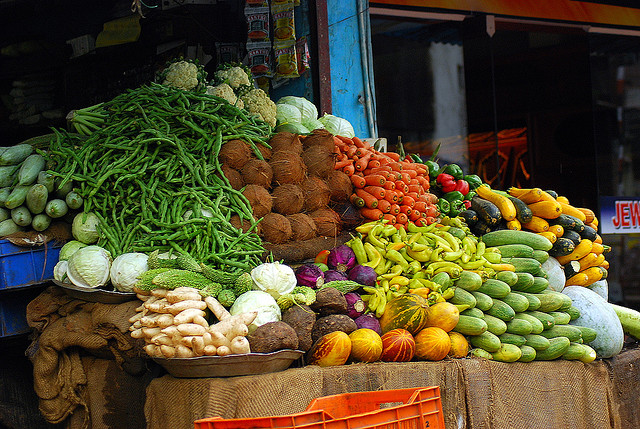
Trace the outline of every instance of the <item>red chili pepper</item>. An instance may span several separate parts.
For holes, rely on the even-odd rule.
[[[471,207],[471,202],[468,200],[463,200],[463,203],[466,209],[472,208]]]
[[[314,260],[314,263],[321,263],[326,265],[327,263],[328,257],[330,253],[330,250],[321,250],[316,256]]]
[[[464,195],[467,195],[469,191],[469,185],[467,181],[462,179],[456,182],[456,185],[455,190],[460,192]]]

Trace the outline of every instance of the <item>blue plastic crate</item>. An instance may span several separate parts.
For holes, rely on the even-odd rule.
[[[32,330],[28,325],[26,318],[26,308],[28,303],[35,298],[33,293],[21,293],[7,293],[0,295],[0,320],[2,337],[14,336],[28,333]]]
[[[0,240],[0,290],[5,289],[17,288],[45,282],[53,278],[53,270],[55,265],[58,261],[61,245],[52,243],[36,247],[25,247],[17,246],[6,240]]]

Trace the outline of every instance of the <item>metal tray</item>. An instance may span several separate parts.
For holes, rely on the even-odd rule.
[[[152,358],[165,369],[171,375],[178,378],[195,378],[228,377],[261,374],[282,371],[288,368],[297,359],[303,356],[305,352],[298,350],[281,350],[271,353],[251,353],[238,355],[218,356],[205,356],[190,358]]]
[[[84,288],[68,283],[64,283],[57,280],[53,279],[53,283],[64,289],[67,294],[73,298],[90,302],[94,302],[110,304],[117,304],[136,299],[136,294],[132,292],[122,292],[97,288]]]

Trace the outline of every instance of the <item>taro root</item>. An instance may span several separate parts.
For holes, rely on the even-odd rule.
[[[243,179],[246,184],[253,184],[261,186],[268,189],[270,187],[273,176],[273,172],[270,164],[266,161],[255,158],[253,158],[246,163],[242,168],[241,172]]]
[[[319,209],[327,207],[330,201],[331,190],[329,188],[327,183],[320,178],[315,176],[308,176],[300,185],[304,194],[304,210],[308,212],[312,212]]]
[[[253,211],[254,218],[258,219],[264,216],[272,210],[272,198],[268,190],[261,186],[250,184],[245,187],[242,193],[247,199]]]
[[[303,146],[301,141],[298,135],[293,133],[282,131],[284,132],[279,132],[272,136],[269,142],[271,149],[272,153],[284,150],[293,152],[299,154],[301,154],[303,150]]]
[[[292,238],[292,232],[291,225],[288,219],[283,215],[271,212],[265,215],[260,223],[262,237],[268,242],[274,244],[281,244],[286,242]]]
[[[282,150],[273,153],[269,163],[273,172],[273,181],[277,184],[282,184],[289,183],[298,184],[305,180],[307,168],[304,163],[302,157],[298,154],[294,152],[286,150]]]
[[[269,353],[285,349],[296,350],[299,346],[299,341],[297,333],[293,327],[286,323],[281,321],[275,321],[266,323],[260,326],[247,337],[250,345],[251,352],[258,353]]]
[[[288,183],[286,184],[282,184],[276,187],[272,192],[273,206],[272,210],[277,213],[288,215],[300,212],[304,205],[304,194],[301,188],[295,184]]]
[[[312,176],[317,176],[325,179],[334,169],[335,163],[335,157],[333,152],[321,145],[313,145],[304,150],[301,156],[305,165],[306,165],[308,174]]]
[[[299,343],[298,345],[298,349],[307,352],[313,344],[311,333],[314,324],[316,320],[316,314],[306,305],[302,304],[300,305],[295,305],[284,311],[282,315],[282,320],[293,328],[297,334]]]
[[[312,146],[321,146],[325,148],[330,152],[333,152],[335,144],[333,134],[325,129],[318,129],[314,130],[303,138],[302,142],[304,150]]]
[[[223,144],[219,152],[218,159],[222,164],[235,169],[241,169],[252,157],[252,151],[250,146],[244,140],[235,139],[234,140],[230,140]]]
[[[331,191],[330,198],[331,202],[339,203],[348,201],[353,192],[353,185],[349,176],[342,171],[333,169],[325,179]]]
[[[312,339],[314,343],[319,339],[325,335],[335,331],[341,331],[349,334],[357,329],[355,321],[345,314],[334,314],[322,317],[321,317],[316,320],[312,329]]]
[[[297,213],[287,216],[290,222],[292,230],[292,241],[302,241],[311,239],[317,237],[317,229],[315,223],[312,218],[308,215],[304,213]]]
[[[245,185],[243,177],[239,171],[227,165],[222,165],[221,169],[224,175],[233,189],[238,190],[242,189]]]
[[[317,227],[318,235],[329,237],[335,237],[341,232],[341,220],[339,215],[333,210],[329,208],[322,208],[309,213]]]
[[[325,316],[333,314],[347,314],[348,310],[348,305],[344,294],[334,287],[324,287],[316,291],[316,301],[309,306],[321,316]]]

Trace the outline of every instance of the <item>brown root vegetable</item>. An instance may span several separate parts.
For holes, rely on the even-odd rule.
[[[271,146],[272,153],[284,150],[293,152],[299,154],[301,154],[303,150],[303,146],[301,141],[298,135],[293,133],[282,131],[284,132],[279,132],[272,136],[269,141],[269,145]]]
[[[340,217],[337,212],[336,212],[330,208],[322,208],[309,213],[317,227],[318,235],[329,237],[334,237],[338,235],[342,229],[342,225]]]
[[[330,201],[331,190],[326,182],[317,176],[308,176],[300,185],[300,186],[304,194],[304,205],[303,209],[308,212],[312,212],[319,209],[327,207]]]
[[[254,217],[258,219],[264,216],[272,210],[272,198],[268,190],[261,186],[252,184],[248,184],[242,192],[247,199],[253,211]]]
[[[236,190],[239,190],[243,188],[245,184],[241,173],[237,170],[233,168],[226,165],[222,165],[221,169],[225,177],[228,181],[231,187]]]
[[[298,338],[298,349],[307,352],[313,344],[311,333],[316,319],[316,315],[310,307],[306,305],[295,305],[284,311],[282,315],[282,322],[286,323],[294,329]]]
[[[336,203],[348,201],[353,191],[353,185],[349,176],[341,171],[335,169],[329,173],[325,179],[331,191],[330,200]]]
[[[314,343],[319,339],[325,335],[335,331],[341,331],[349,334],[358,328],[354,320],[347,315],[343,314],[333,314],[318,318],[314,324],[311,335]]]
[[[277,213],[288,215],[298,213],[303,209],[304,203],[304,194],[302,190],[297,184],[287,183],[276,186],[272,193],[273,206],[272,210]]]
[[[250,346],[251,352],[260,353],[269,353],[285,349],[297,350],[299,346],[299,341],[297,333],[293,327],[283,321],[267,322],[260,326],[247,337]]]
[[[287,183],[300,184],[306,177],[307,168],[303,161],[302,157],[297,153],[286,150],[279,150],[281,151],[274,152],[269,162],[270,165],[273,172],[273,181],[277,184],[283,184]]]
[[[330,172],[334,171],[335,161],[334,153],[321,145],[313,145],[305,149],[301,155],[304,163],[306,165],[308,174],[312,176],[317,176],[323,178],[327,177]]]
[[[337,289],[332,287],[325,287],[316,291],[316,301],[310,305],[311,309],[313,310],[321,316],[325,316],[333,314],[348,314],[348,305],[344,294]]]
[[[303,149],[305,150],[312,146],[321,146],[325,148],[330,152],[333,152],[335,144],[333,134],[325,129],[314,129],[311,133],[307,135],[302,139]]]
[[[262,237],[267,241],[274,244],[280,244],[290,240],[293,234],[289,220],[283,215],[271,212],[265,215],[260,223]]]
[[[311,239],[317,237],[317,228],[312,218],[308,215],[304,213],[297,213],[287,216],[290,222],[292,230],[292,241],[302,241]]]
[[[252,151],[250,146],[244,140],[235,139],[234,140],[230,140],[223,144],[219,152],[218,159],[222,164],[235,169],[241,169],[252,157]]]
[[[273,174],[270,164],[266,161],[253,158],[246,163],[242,168],[241,172],[243,180],[247,184],[253,184],[261,186],[268,189],[271,185]]]

